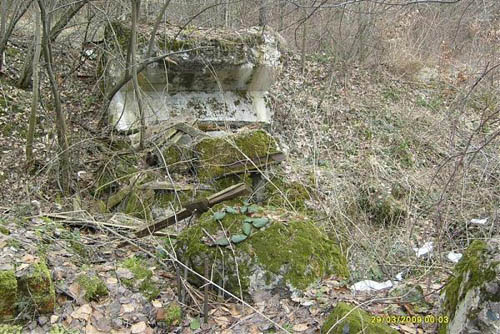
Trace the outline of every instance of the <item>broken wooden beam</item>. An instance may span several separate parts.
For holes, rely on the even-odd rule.
[[[189,203],[184,206],[184,208],[167,217],[160,220],[149,225],[143,229],[136,232],[135,235],[138,238],[142,238],[174,224],[177,222],[189,217],[195,212],[201,213],[207,211],[211,207],[221,202],[232,199],[250,192],[245,183],[238,183],[206,198]]]
[[[281,152],[276,152],[261,157],[257,157],[243,160],[237,161],[229,165],[222,166],[229,171],[221,175],[216,178],[217,179],[223,178],[232,175],[239,174],[247,172],[254,172],[258,170],[267,168],[268,166],[278,164],[286,160],[286,156]]]

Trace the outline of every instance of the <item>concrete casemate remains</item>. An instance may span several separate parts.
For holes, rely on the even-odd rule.
[[[283,40],[276,32],[258,27],[241,30],[187,28],[180,32],[180,28],[164,25],[157,32],[153,49],[152,57],[172,53],[169,57],[151,63],[138,76],[144,110],[146,125],[151,125],[166,120],[173,121],[196,118],[201,122],[234,123],[243,125],[249,123],[270,123],[272,114],[266,99],[267,93],[280,70]],[[109,92],[125,73],[125,61],[130,33],[129,25],[119,22],[115,22],[106,29],[105,38],[107,50],[100,64],[100,73],[104,75],[104,89]],[[109,121],[119,132],[138,128],[140,123],[139,109],[131,80],[114,95],[109,106]],[[147,51],[151,28],[139,26],[137,63],[144,61]]]

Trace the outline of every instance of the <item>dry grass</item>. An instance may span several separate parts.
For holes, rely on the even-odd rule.
[[[295,177],[314,189],[317,200],[314,206],[320,213],[320,220],[332,235],[343,241],[352,269],[352,281],[366,278],[378,280],[393,279],[398,272],[405,272],[419,279],[430,274],[436,278],[436,270],[453,265],[445,259],[449,250],[461,251],[472,239],[489,237],[498,231],[499,180],[500,162],[499,138],[494,139],[483,147],[484,143],[498,133],[500,104],[487,80],[472,90],[470,85],[456,86],[445,77],[430,83],[401,81],[395,72],[377,72],[358,69],[350,72],[348,82],[333,80],[332,86],[328,86],[328,63],[308,62],[306,78],[297,75],[301,62],[296,59],[289,62],[279,86],[274,89],[275,116],[274,133],[280,137],[291,157],[291,168]],[[433,241],[439,253],[427,262],[416,258],[413,248],[421,246],[428,241]],[[472,227],[469,223],[471,219],[489,217],[488,227]],[[487,115],[492,117],[478,130],[479,124]],[[282,92],[293,92],[284,97]]]

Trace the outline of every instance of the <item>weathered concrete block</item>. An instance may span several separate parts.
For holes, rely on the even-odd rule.
[[[193,30],[184,32],[177,36],[178,28],[164,26],[157,35],[154,56],[186,50],[150,64],[138,77],[144,100],[146,124],[152,124],[165,120],[181,120],[187,117],[196,118],[201,121],[234,122],[242,123],[257,122],[270,123],[271,114],[266,102],[266,95],[280,68],[282,38],[272,31],[253,28],[239,31],[217,30]],[[116,23],[106,30],[106,38],[111,54],[102,65],[101,69],[105,75],[105,89],[109,89],[120,79],[124,72],[124,59],[121,54],[127,45],[129,29],[122,24]],[[118,130],[128,130],[139,126],[139,113],[132,83],[130,82],[116,93],[109,106],[109,121]],[[139,43],[139,63],[144,59],[147,47],[148,34],[140,34],[138,39]]]

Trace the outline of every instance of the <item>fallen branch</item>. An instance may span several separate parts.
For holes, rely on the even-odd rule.
[[[137,238],[141,238],[163,229],[191,216],[195,212],[201,213],[207,211],[211,207],[221,202],[232,199],[250,192],[248,188],[244,183],[240,183],[227,188],[206,198],[186,204],[184,208],[165,218],[148,226],[145,228],[136,232],[135,235]]]

